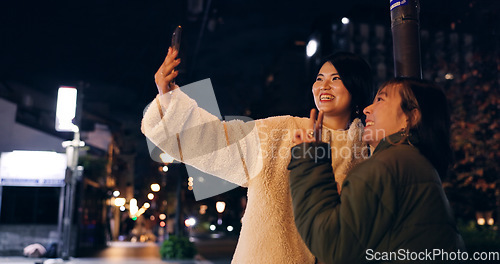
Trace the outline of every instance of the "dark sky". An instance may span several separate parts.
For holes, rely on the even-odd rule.
[[[321,18],[347,16],[354,20],[390,25],[389,0],[328,1],[226,0],[204,0],[201,13],[194,13],[188,9],[188,1],[172,0],[90,0],[74,1],[3,1],[0,5],[0,81],[16,81],[53,95],[60,84],[75,85],[80,81],[87,83],[85,90],[85,106],[110,110],[107,114],[117,119],[125,119],[132,116],[129,122],[138,123],[143,108],[156,94],[153,76],[165,56],[172,31],[178,23],[184,27],[179,82],[187,83],[206,78],[213,78],[214,88],[224,107],[232,103],[230,94],[237,90],[251,92],[263,82],[270,65],[286,44],[296,40],[306,40],[314,22]],[[451,21],[460,21],[459,28],[485,28],[498,14],[499,0],[458,0],[452,1],[437,0],[433,1],[421,1],[421,27],[447,27]],[[202,30],[204,11],[210,3],[206,23]],[[237,107],[229,106],[227,111],[242,111]]]

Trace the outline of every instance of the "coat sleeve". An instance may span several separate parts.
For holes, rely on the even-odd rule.
[[[393,218],[392,205],[385,204],[381,199],[387,200],[387,197],[381,197],[379,190],[375,189],[381,187],[365,181],[364,178],[351,173],[369,173],[364,170],[355,170],[349,174],[344,182],[341,196],[337,193],[336,183],[331,180],[333,173],[329,156],[321,153],[329,153],[329,146],[324,143],[318,144],[309,143],[298,145],[292,148],[292,158],[288,168],[290,171],[290,184],[295,222],[301,236],[313,254],[321,261],[327,263],[361,263],[367,261],[366,250],[379,248],[380,244],[390,228]],[[378,177],[377,174],[386,173],[383,167],[369,172],[374,175],[366,177]],[[390,188],[390,183],[386,186]]]
[[[175,89],[174,91],[158,96],[149,104],[144,113],[141,129],[144,135],[157,147],[177,160],[190,165],[202,171],[240,185],[245,186],[250,178],[256,176],[262,168],[262,160],[258,135],[255,121],[247,122],[236,120],[225,122],[220,120],[216,117],[198,106],[196,102],[179,89]]]

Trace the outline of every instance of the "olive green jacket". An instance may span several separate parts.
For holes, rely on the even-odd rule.
[[[292,148],[292,159],[288,168],[291,172],[290,183],[295,222],[301,237],[314,255],[321,261],[327,263],[361,263],[373,260],[406,260],[415,256],[415,252],[429,252],[436,253],[440,250],[451,252],[464,251],[464,245],[461,237],[457,230],[449,204],[442,187],[439,175],[429,161],[414,147],[408,144],[393,145],[382,139],[371,157],[351,170],[343,183],[341,196],[337,191],[336,184],[332,180],[332,170],[329,155],[318,155],[329,152],[329,146],[325,143],[316,144],[312,143],[300,144]],[[391,135],[392,142],[397,142],[398,135]],[[427,261],[430,254],[422,255]],[[327,148],[328,152],[322,152],[321,148]]]

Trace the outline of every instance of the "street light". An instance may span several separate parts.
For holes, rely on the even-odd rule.
[[[226,203],[222,201],[218,201],[217,203],[216,201],[216,209],[219,214],[217,224],[221,225],[222,223],[222,218],[221,216],[225,209]]]
[[[126,199],[124,198],[115,198],[114,204],[116,205],[114,206],[120,207],[125,205],[126,201]]]
[[[61,251],[59,252],[62,258],[66,260],[69,259],[70,253],[71,229],[75,191],[74,191],[77,179],[83,170],[83,167],[78,166],[78,150],[86,144],[82,141],[80,141],[80,135],[78,126],[73,123],[73,121],[76,115],[77,99],[77,89],[74,87],[69,87],[63,86],[59,88],[57,101],[55,129],[61,132],[74,132],[74,137],[72,141],[66,141],[62,143],[62,147],[66,148],[66,152],[68,163],[67,177],[66,177],[64,189],[65,196],[63,214],[61,213],[59,217],[59,234],[62,238],[58,247]],[[64,226],[60,226],[62,222]]]
[[[151,187],[150,185],[152,191],[154,192],[158,192],[160,189],[160,185],[156,183],[152,184],[151,183]]]
[[[187,219],[186,218],[185,223],[186,227],[191,227],[195,225],[196,223],[196,219],[192,217],[191,217]]]
[[[216,204],[216,209],[218,213],[223,213],[225,209],[225,204],[226,206],[225,202],[221,201],[218,201]]]
[[[126,199],[124,198],[116,198],[115,201],[115,206],[120,207],[125,205],[126,201]]]
[[[308,57],[313,57],[316,52],[318,47],[318,43],[315,39],[311,39],[306,46],[306,53]]]
[[[175,159],[166,153],[163,153],[159,155],[161,160],[163,161],[161,162],[168,164],[173,162],[174,160]]]
[[[76,115],[77,91],[76,87],[66,87],[64,86],[59,88],[58,93],[56,113],[56,130],[62,132],[74,132],[78,131],[78,127],[72,123]]]
[[[129,208],[130,216],[133,217],[136,215],[139,209],[137,204],[137,200],[134,198],[132,198],[129,203]]]

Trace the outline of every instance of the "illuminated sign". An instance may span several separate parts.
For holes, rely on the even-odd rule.
[[[0,160],[0,185],[7,186],[64,186],[64,182],[67,165],[67,158],[65,154],[45,151],[14,151],[12,152],[1,153]]]

